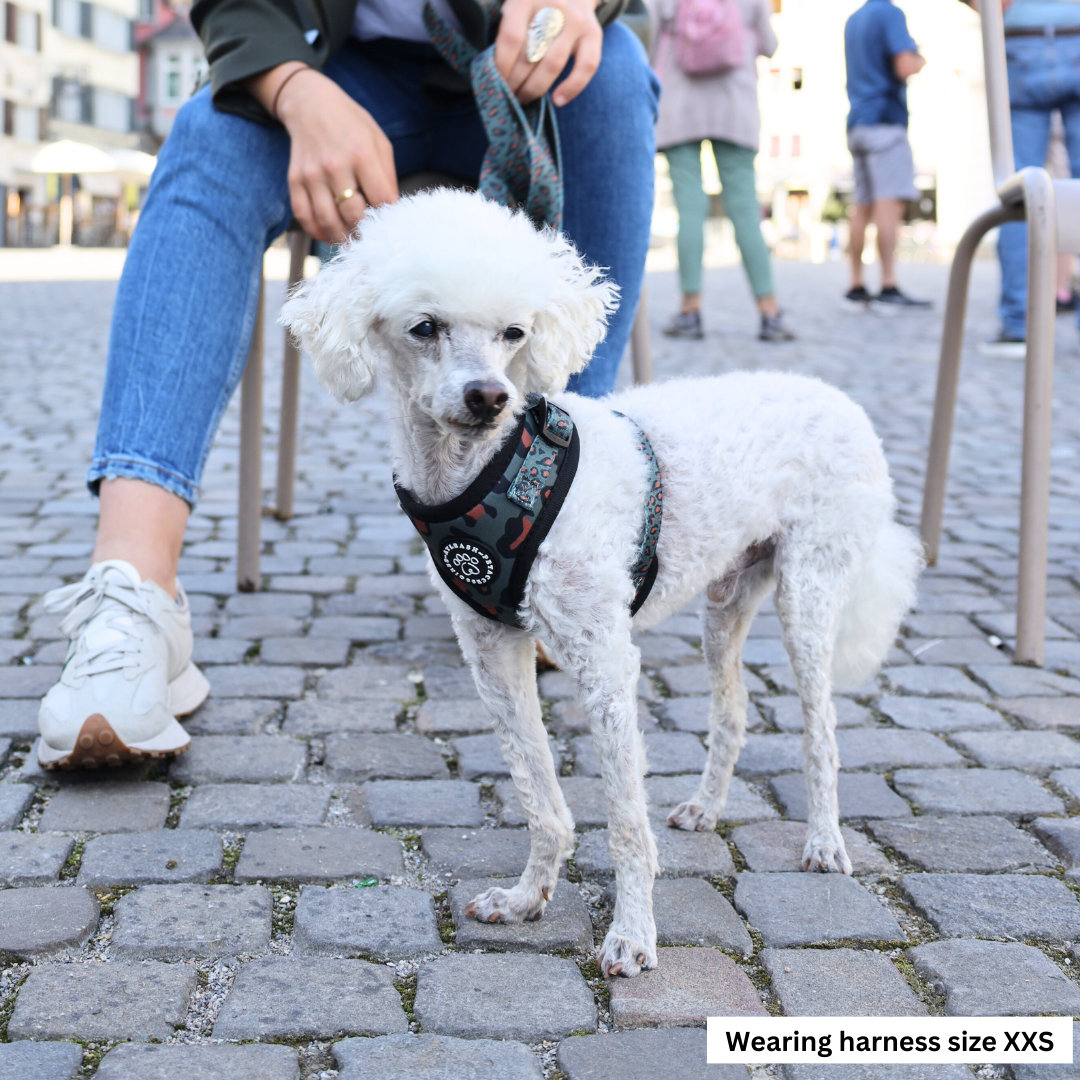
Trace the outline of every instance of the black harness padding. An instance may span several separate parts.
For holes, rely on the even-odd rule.
[[[579,437],[571,417],[563,410],[538,395],[528,395],[528,405],[515,429],[474,481],[458,497],[438,506],[423,505],[410,491],[395,483],[399,500],[429,550],[438,573],[455,594],[483,616],[521,629],[518,615],[529,573],[539,548],[558,515],[576,473],[579,455]],[[650,463],[650,477],[645,503],[645,530],[638,558],[631,570],[636,593],[630,610],[634,615],[650,593],[658,568],[656,549],[662,513],[662,490],[655,455],[646,437],[638,428],[639,446]]]

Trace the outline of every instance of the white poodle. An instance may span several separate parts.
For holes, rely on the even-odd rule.
[[[708,759],[697,793],[668,817],[668,826],[711,831],[720,817],[744,735],[748,699],[741,677],[741,648],[758,605],[772,587],[805,716],[804,748],[809,810],[803,869],[852,872],[838,822],[834,684],[856,685],[876,670],[912,600],[921,557],[915,536],[893,521],[895,502],[881,446],[863,410],[842,393],[814,379],[778,373],[743,373],[639,387],[599,402],[563,392],[569,376],[586,366],[617,302],[617,290],[562,237],[475,195],[436,190],[369,213],[352,243],[287,302],[281,319],[304,344],[324,385],[342,402],[361,398],[382,376],[392,400],[394,470],[398,482],[425,504],[445,503],[466,489],[516,426],[530,391],[550,397],[570,414],[581,439],[577,475],[530,571],[519,615],[524,631],[483,617],[454,595],[431,568],[508,763],[529,824],[532,854],[515,887],[488,889],[468,909],[480,920],[516,922],[540,917],[557,884],[560,865],[574,850],[574,825],[556,778],[536,688],[534,636],[539,638],[577,687],[601,760],[618,894],[613,920],[598,957],[604,974],[632,975],[658,962],[651,896],[658,864],[643,785],[646,763],[636,706],[640,654],[630,635],[660,622],[706,590],[703,643],[713,688]],[[664,494],[658,573],[650,597],[631,620],[631,569],[641,543],[647,470],[633,421],[648,435],[658,460]]]

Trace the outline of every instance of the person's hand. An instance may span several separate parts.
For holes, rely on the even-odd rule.
[[[313,69],[292,63],[276,67],[249,81],[248,90],[284,125],[291,139],[288,185],[293,214],[310,236],[328,243],[340,243],[348,237],[368,206],[397,201],[398,190],[392,145],[370,114],[329,79]],[[355,193],[344,200],[339,197],[349,190]]]
[[[573,70],[551,97],[556,106],[565,105],[583,90],[597,70],[601,58],[603,33],[595,13],[596,0],[506,0],[503,6],[494,55],[497,68],[520,103],[527,104],[544,95],[563,71],[571,56],[575,59]],[[557,7],[563,11],[565,26],[538,63],[529,63],[525,54],[528,26],[537,12],[546,7]]]

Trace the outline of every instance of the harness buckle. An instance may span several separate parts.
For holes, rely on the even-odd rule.
[[[567,448],[571,443],[573,424],[568,414],[563,410],[541,398],[536,407],[543,407],[543,424],[541,432],[541,436],[550,443],[561,448]]]

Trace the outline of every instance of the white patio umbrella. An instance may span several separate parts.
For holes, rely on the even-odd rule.
[[[32,158],[31,169],[34,173],[70,175],[78,173],[96,173],[117,171],[117,165],[109,154],[89,144],[68,140],[60,140],[44,147]]]
[[[117,149],[110,152],[108,156],[112,159],[116,170],[124,183],[133,183],[145,186],[158,162],[156,157],[142,151],[130,149]]]
[[[78,173],[105,173],[118,171],[116,164],[108,154],[91,145],[70,140],[61,140],[46,146],[35,155],[31,162],[31,171],[44,174],[59,174],[61,178],[59,241],[61,246],[71,246],[73,220],[72,193],[72,175]]]

